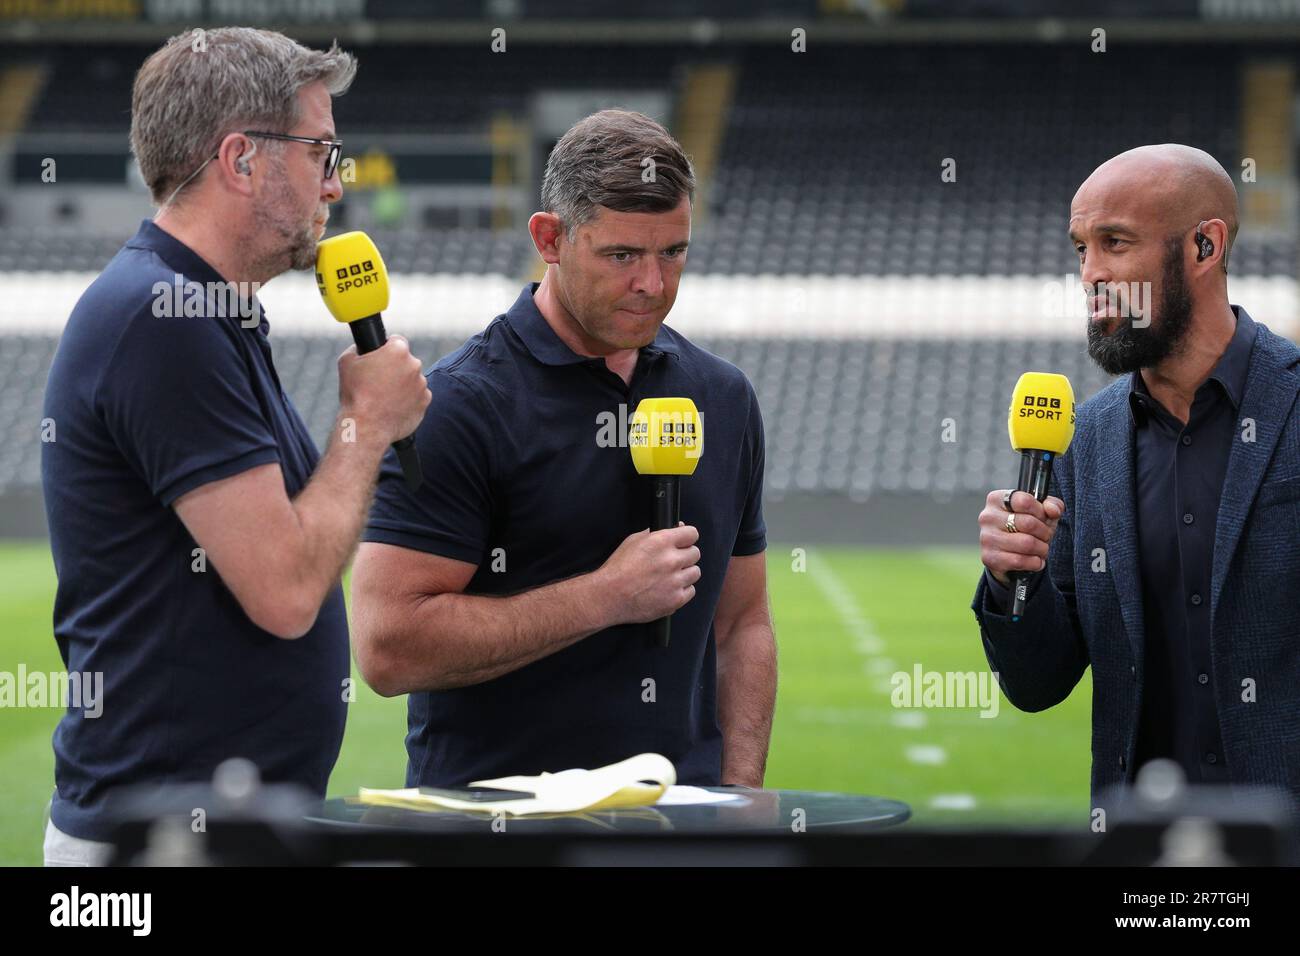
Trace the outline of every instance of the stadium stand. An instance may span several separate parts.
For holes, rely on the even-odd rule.
[[[1135,46],[1109,53],[1108,70],[1097,71],[1088,52],[1036,46],[839,46],[820,50],[815,62],[753,46],[712,48],[705,57],[686,47],[631,46],[623,57],[577,46],[558,53],[523,46],[504,59],[463,47],[361,49],[362,62],[383,60],[365,93],[339,99],[335,114],[343,134],[448,130],[483,134],[502,113],[525,122],[538,75],[557,88],[656,88],[677,96],[685,67],[697,60],[724,63],[736,79],[716,164],[702,188],[688,270],[671,324],[748,372],[766,412],[769,495],[804,493],[867,497],[881,491],[965,494],[993,487],[1007,474],[1006,400],[1019,373],[1033,366],[1067,373],[1082,400],[1107,382],[1084,353],[1082,311],[1017,335],[1015,323],[1033,319],[1047,283],[1074,271],[1077,263],[1064,234],[1067,206],[1077,184],[1103,159],[1140,142],[1183,141],[1203,145],[1233,171],[1242,155],[1239,91],[1235,82],[1204,83],[1191,102],[1180,63],[1212,54],[1226,77],[1236,76],[1252,53],[1247,49]],[[0,490],[39,484],[38,423],[43,382],[67,308],[125,238],[68,227],[0,232],[0,276],[11,292],[0,304],[0,320],[25,330],[0,342]],[[507,306],[537,264],[522,224],[506,228],[372,229],[406,304],[396,303],[389,327],[410,333],[415,352],[430,363]],[[49,51],[45,85],[25,133],[35,135],[84,130],[125,134],[132,71],[148,50],[109,46]],[[321,319],[310,281],[288,276],[266,290],[278,366],[309,427],[323,444],[336,407],[335,359],[347,341]],[[1258,318],[1292,321],[1296,313],[1294,230],[1245,231],[1232,254],[1233,289]],[[941,162],[956,157],[956,182],[941,181]],[[951,417],[957,441],[935,439]]]

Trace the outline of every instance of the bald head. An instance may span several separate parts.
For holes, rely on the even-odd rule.
[[[1070,235],[1079,257],[1081,280],[1090,305],[1089,355],[1110,374],[1157,367],[1186,353],[1187,343],[1203,336],[1218,337],[1234,319],[1227,305],[1226,259],[1238,228],[1237,196],[1231,177],[1208,153],[1182,144],[1147,145],[1121,154],[1100,165],[1076,191],[1070,210]]]
[[[1179,144],[1160,144],[1138,147],[1117,155],[1097,168],[1078,189],[1071,207],[1071,227],[1073,232],[1077,220],[1094,217],[1119,218],[1149,234],[1159,232],[1173,237],[1192,230],[1202,221],[1217,219],[1225,224],[1227,237],[1223,263],[1226,272],[1227,251],[1235,240],[1238,228],[1238,207],[1236,190],[1232,178],[1212,156],[1203,150]]]

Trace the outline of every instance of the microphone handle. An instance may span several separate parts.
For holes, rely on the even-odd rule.
[[[1021,467],[1016,490],[1028,492],[1041,502],[1047,498],[1055,452],[1027,449],[1022,451]],[[1010,618],[1013,623],[1018,622],[1023,616],[1031,572],[1016,571],[1009,575],[1012,584],[1013,598]]]
[[[352,333],[359,354],[363,355],[376,350],[384,345],[387,340],[386,331],[380,314],[376,314],[348,323]],[[392,444],[401,466],[406,484],[409,490],[416,491],[422,483],[422,471],[417,448],[414,444],[414,436],[410,435]]]
[[[676,527],[680,519],[681,505],[681,483],[679,475],[660,475],[652,477],[653,487],[653,510],[651,526],[652,531],[662,530]],[[671,616],[665,616],[652,623],[651,640],[652,646],[668,648],[670,640]]]

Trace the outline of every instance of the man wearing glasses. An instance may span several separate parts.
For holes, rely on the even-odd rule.
[[[257,287],[287,270],[312,268],[331,204],[342,196],[330,98],[347,90],[357,64],[339,48],[314,52],[277,33],[235,27],[175,37],[146,61],[134,80],[131,147],[160,212],[131,238],[82,297],[68,321],[48,379],[44,414],[55,422],[57,440],[43,445],[42,478],[58,587],[52,620],[67,671],[103,676],[95,708],[69,708],[54,734],[56,788],[45,838],[46,864],[90,865],[107,859],[113,796],[125,786],[204,781],[229,757],[250,760],[266,781],[294,783],[323,795],[343,737],[349,676],[348,632],[339,578],[360,534],[384,449],[417,428],[430,397],[419,363],[399,336],[363,358],[352,347],[339,358],[340,424],[322,458],[278,380]],[[173,288],[204,289],[202,310],[170,308]]]

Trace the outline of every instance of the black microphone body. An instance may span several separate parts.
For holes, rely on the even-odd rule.
[[[681,481],[679,475],[652,475],[653,487],[653,509],[651,525],[651,532],[677,527],[680,520],[681,506]],[[653,646],[665,648],[670,644],[671,616],[666,616],[653,622],[651,626],[651,637]]]
[[[386,331],[380,314],[375,314],[347,323],[350,328],[359,354],[363,355],[376,350],[384,345],[387,340]],[[422,470],[417,449],[414,444],[414,435],[394,441],[393,446],[401,466],[407,487],[412,491],[417,490],[422,483]]]
[[[1044,501],[1048,495],[1053,464],[1057,454],[1052,452],[1033,449],[1023,449],[1020,470],[1016,490],[1030,493],[1040,502]],[[1029,581],[1033,572],[1014,571],[1009,574],[1012,586],[1013,597],[1011,611],[1011,622],[1018,622],[1023,615],[1027,596]]]

